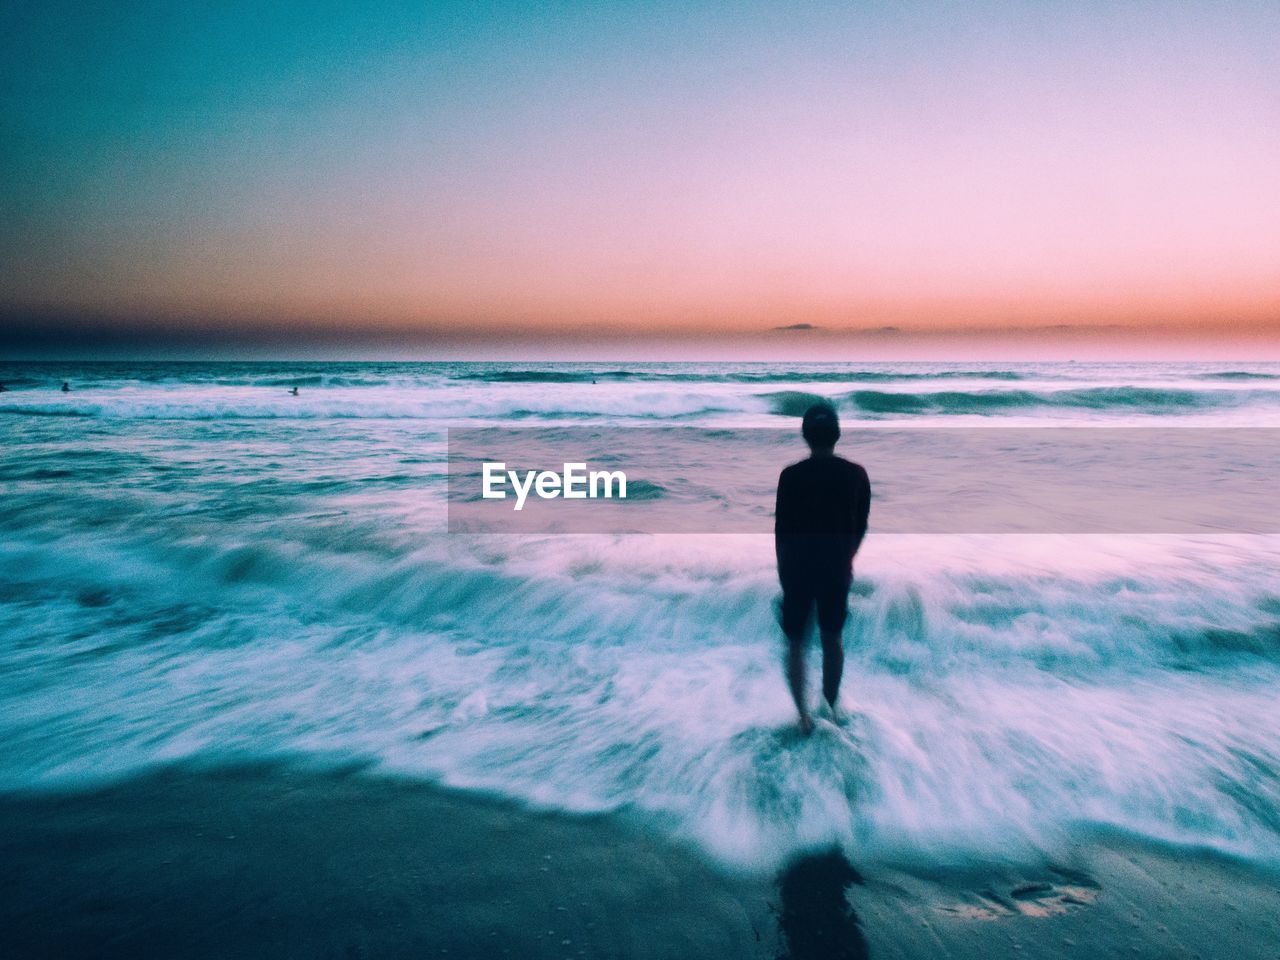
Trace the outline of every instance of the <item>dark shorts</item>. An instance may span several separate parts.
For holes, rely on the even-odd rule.
[[[847,619],[851,574],[845,570],[812,575],[787,577],[782,581],[783,592],[780,615],[782,630],[789,639],[796,640],[802,639],[812,610],[816,606],[818,626],[821,632],[832,633],[841,631]]]

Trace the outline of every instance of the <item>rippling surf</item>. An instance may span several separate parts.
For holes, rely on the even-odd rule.
[[[1280,367],[1257,365],[299,364],[154,364],[0,366],[0,534],[0,787],[27,790],[114,778],[177,760],[204,762],[281,757],[318,764],[362,762],[560,810],[624,810],[656,830],[692,840],[728,864],[772,869],[797,849],[835,840],[861,859],[959,861],[1046,854],[1090,832],[1117,831],[1166,844],[1207,848],[1264,864],[1280,861],[1280,596],[1275,576],[1280,540],[1267,536],[876,536],[874,507],[847,630],[846,723],[799,739],[781,674],[771,536],[473,536],[445,533],[445,428],[455,425],[672,422],[708,427],[790,426],[814,396],[834,400],[847,424],[1280,426]]]

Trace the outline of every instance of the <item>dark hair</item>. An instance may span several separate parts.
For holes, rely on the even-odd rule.
[[[824,402],[811,405],[803,415],[802,428],[802,435],[810,447],[817,449],[833,447],[840,437],[840,429],[836,410],[831,404]]]

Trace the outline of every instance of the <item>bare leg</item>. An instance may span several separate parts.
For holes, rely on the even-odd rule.
[[[787,664],[787,679],[799,716],[799,727],[806,736],[813,730],[813,722],[809,715],[805,702],[805,646],[802,638],[798,640],[789,639],[789,646]]]
[[[829,705],[834,719],[839,719],[836,706],[843,669],[844,660],[841,631],[829,632],[823,631],[821,635],[823,654],[823,689],[824,697]]]

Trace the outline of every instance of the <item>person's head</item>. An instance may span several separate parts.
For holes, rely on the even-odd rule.
[[[813,452],[828,451],[833,449],[840,436],[839,423],[835,408],[830,403],[822,402],[810,406],[805,412],[802,422],[802,435]]]

